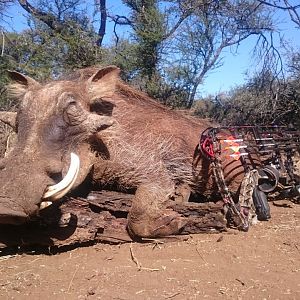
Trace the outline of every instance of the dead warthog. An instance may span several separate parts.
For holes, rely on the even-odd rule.
[[[192,157],[199,140],[199,134],[210,125],[207,120],[195,119],[165,107],[143,94],[121,82],[118,77],[119,69],[113,66],[102,68],[89,68],[78,71],[64,79],[41,84],[30,78],[15,72],[9,72],[14,82],[9,88],[10,94],[20,100],[20,107],[15,119],[11,114],[1,113],[0,118],[16,128],[17,136],[17,143],[0,164],[0,224],[21,224],[29,220],[45,207],[76,188],[89,176],[94,183],[115,188],[136,190],[131,211],[128,218],[128,229],[134,235],[143,237],[176,234],[186,223],[185,218],[172,210],[166,208],[166,202],[177,197],[187,198],[187,192],[191,189],[203,194],[212,191],[213,183],[207,162],[199,163],[198,180],[194,181],[192,169]],[[243,172],[238,172],[235,167],[235,172],[229,183],[232,191],[236,192],[243,176]],[[235,161],[232,166],[241,164]]]

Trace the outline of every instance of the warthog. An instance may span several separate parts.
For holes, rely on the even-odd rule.
[[[119,69],[113,65],[103,68],[90,68],[81,70],[60,80],[40,84],[33,79],[16,72],[9,72],[14,82],[9,88],[11,95],[19,99],[20,107],[15,119],[13,114],[1,113],[0,118],[15,127],[17,132],[17,144],[0,163],[0,224],[22,224],[38,214],[40,210],[78,187],[87,177],[99,185],[122,189],[132,189],[135,193],[128,219],[128,231],[136,236],[149,237],[176,234],[186,223],[185,218],[172,210],[166,208],[166,203],[172,199],[187,198],[189,189],[204,194],[212,191],[214,185],[208,165],[205,161],[199,164],[198,180],[194,180],[192,169],[192,157],[199,140],[199,134],[211,124],[207,120],[196,119],[165,107],[119,80]],[[228,159],[227,163],[234,169],[234,173],[227,172],[228,183],[233,193],[237,191],[243,176],[243,171],[239,162]]]

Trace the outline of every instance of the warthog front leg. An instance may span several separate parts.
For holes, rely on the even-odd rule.
[[[171,209],[166,209],[169,199],[169,195],[167,190],[159,186],[147,185],[141,185],[137,190],[132,202],[132,207],[128,217],[128,230],[133,236],[144,237],[154,237],[178,234],[182,228],[186,225],[187,219]]]

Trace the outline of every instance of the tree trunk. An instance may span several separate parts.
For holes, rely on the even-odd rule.
[[[98,37],[99,35],[97,42],[97,46],[101,47],[102,45],[103,39],[106,32],[106,25],[107,17],[106,4],[106,0],[100,0],[100,13],[101,17],[100,26],[98,33]]]

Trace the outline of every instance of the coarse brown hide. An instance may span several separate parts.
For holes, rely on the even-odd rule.
[[[0,195],[0,223],[22,223],[39,213],[40,205],[46,201],[52,202],[51,197],[44,199],[52,185],[58,183],[67,172],[71,152],[79,156],[80,164],[78,175],[67,191],[75,189],[90,174],[93,181],[101,186],[108,186],[118,189],[129,189],[136,190],[128,220],[128,229],[133,235],[145,237],[175,234],[187,223],[184,217],[165,207],[170,199],[188,198],[189,191],[193,190],[204,195],[212,193],[216,189],[211,174],[211,170],[206,160],[202,159],[198,165],[196,182],[192,170],[192,157],[201,132],[212,124],[206,120],[196,119],[165,107],[138,91],[121,82],[118,78],[119,70],[113,66],[103,68],[91,68],[80,70],[63,80],[54,81],[43,85],[18,73],[10,73],[16,82],[11,88],[12,93],[20,99],[20,109],[17,116],[18,141],[15,147],[1,163],[0,178],[1,182]],[[236,193],[244,174],[240,162],[227,159],[224,163],[226,179],[232,192]]]

